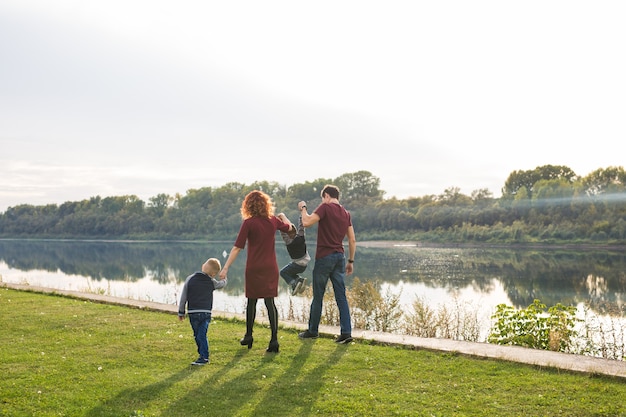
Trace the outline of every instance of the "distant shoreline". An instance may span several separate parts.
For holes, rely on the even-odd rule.
[[[413,247],[436,248],[451,248],[455,247],[464,248],[540,248],[563,249],[595,249],[618,250],[626,251],[626,245],[611,245],[601,244],[597,245],[586,243],[574,244],[562,243],[558,244],[554,243],[477,243],[440,243],[412,241],[397,241],[357,241],[357,247],[383,248],[400,247]]]
[[[369,240],[357,241],[357,247],[372,248],[410,247],[437,248],[473,248],[526,249],[536,248],[589,250],[596,249],[626,251],[626,245],[604,244],[576,243],[542,243],[538,242],[518,243],[483,243],[469,242],[465,243],[453,242],[445,243],[397,240]],[[199,244],[214,243],[221,243],[232,244],[234,240],[197,240],[175,239],[118,239],[106,238],[102,239],[86,238],[0,238],[0,241],[66,242],[91,242],[114,243],[152,243],[156,244],[169,243]],[[309,242],[314,243],[315,239],[308,239]]]

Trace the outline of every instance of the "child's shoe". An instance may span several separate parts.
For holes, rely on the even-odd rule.
[[[210,361],[211,360],[200,357],[190,364],[192,365],[199,366],[201,366],[210,363]]]
[[[298,295],[302,293],[303,293],[306,288],[306,278],[300,277],[299,277],[297,281],[297,283],[293,292],[293,295]]]
[[[298,279],[296,279],[292,281],[290,285],[291,289],[291,294],[292,296],[296,295],[298,288],[298,284],[300,280]]]

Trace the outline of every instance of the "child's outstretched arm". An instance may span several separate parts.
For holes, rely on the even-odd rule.
[[[287,217],[283,212],[280,213],[275,216],[278,218],[284,223],[290,224],[291,223],[289,219]]]
[[[284,223],[292,225],[291,226],[290,231],[297,232],[297,228],[296,227],[287,217],[283,212],[282,212],[275,216],[279,219]]]
[[[227,276],[226,278],[217,280],[219,279],[212,278],[212,279],[214,286],[215,289],[219,289],[224,288],[227,284]]]

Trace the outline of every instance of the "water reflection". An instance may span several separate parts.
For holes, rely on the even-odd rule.
[[[598,314],[625,315],[626,259],[624,251],[551,249],[437,248],[411,247],[358,247],[356,275],[362,281],[376,281],[383,287],[403,292],[408,304],[415,297],[422,297],[442,303],[462,296],[472,300],[490,299],[492,303],[505,302],[520,308],[531,304],[535,298],[547,305],[562,303],[568,305],[585,304]],[[68,281],[86,279],[93,290],[102,291],[120,284],[128,289],[130,297],[175,304],[178,291],[186,276],[197,270],[207,257],[213,256],[223,259],[233,242],[184,243],[176,242],[133,242],[0,240],[0,273],[4,282],[26,282],[35,285],[49,285],[50,280]],[[230,297],[243,297],[244,251],[229,272],[230,283],[224,291]],[[277,248],[279,266],[289,261],[286,251],[279,241]],[[229,298],[236,311],[243,305],[243,301]],[[37,282],[37,275],[48,275],[44,283]],[[286,287],[281,284],[281,296],[286,297]],[[304,274],[310,278],[312,267]],[[139,288],[135,297],[134,284]]]

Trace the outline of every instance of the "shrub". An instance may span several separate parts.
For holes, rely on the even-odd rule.
[[[421,337],[433,337],[446,338],[455,340],[478,341],[480,337],[480,325],[476,311],[472,311],[467,305],[462,305],[457,302],[452,308],[448,306],[442,305],[435,309],[428,305],[424,299],[418,298],[413,304],[413,308],[411,312],[407,312],[403,329],[406,334]]]
[[[387,332],[392,332],[398,329],[402,320],[403,313],[401,309],[400,300],[400,294],[393,294],[388,288],[383,297],[380,292],[380,284],[369,282],[362,282],[355,277],[352,284],[351,289],[347,291],[347,297],[352,308],[351,314],[354,327],[367,330]]]
[[[559,303],[545,311],[546,305],[541,303],[539,299],[525,309],[517,310],[513,307],[501,304],[496,307],[496,312],[492,317],[495,321],[487,342],[502,345],[513,345],[545,350],[560,351],[568,351],[572,345],[573,339],[577,336],[577,332],[574,328],[577,321],[575,317],[576,308],[571,306],[567,307]]]

